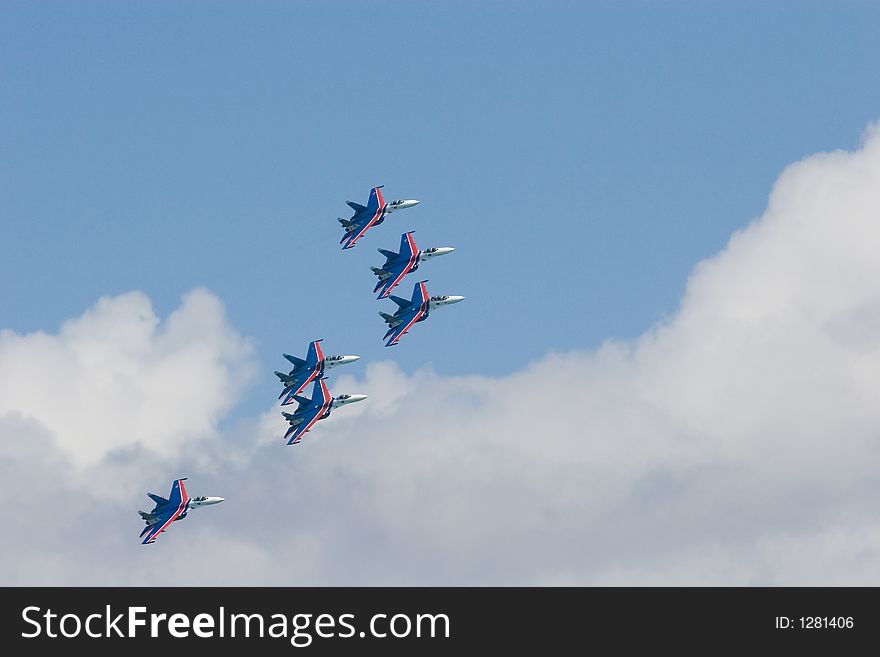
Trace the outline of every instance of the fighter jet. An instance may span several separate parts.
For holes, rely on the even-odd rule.
[[[319,343],[323,340],[317,340],[310,343],[305,361],[287,353],[282,356],[293,364],[294,368],[287,374],[275,371],[283,386],[279,399],[285,398],[280,405],[287,405],[292,403],[295,395],[300,394],[310,382],[323,376],[325,371],[337,366],[350,363],[361,359],[356,355],[334,355],[325,357]]]
[[[169,500],[149,492],[148,496],[157,504],[150,514],[143,511],[138,512],[146,524],[140,535],[144,539],[141,544],[152,544],[158,535],[167,529],[172,522],[184,519],[190,510],[216,504],[225,501],[222,497],[202,497],[189,498],[183,483],[186,477],[173,482]]]
[[[426,280],[415,284],[412,299],[408,301],[391,294],[389,298],[398,305],[398,309],[393,316],[382,312],[379,313],[390,327],[383,337],[388,339],[385,346],[387,347],[396,345],[401,336],[406,333],[413,324],[427,319],[431,310],[442,306],[460,302],[466,298],[462,296],[450,296],[446,295],[429,297],[425,286]]]
[[[412,235],[415,231],[410,231],[402,235],[399,254],[381,248],[377,250],[386,257],[386,262],[381,268],[371,267],[372,271],[378,276],[379,280],[375,286],[374,293],[379,291],[379,299],[386,298],[394,287],[400,282],[405,275],[418,269],[420,263],[434,257],[451,253],[455,249],[451,247],[434,247],[421,251],[417,249]]]
[[[347,404],[362,401],[368,397],[362,394],[346,395],[331,397],[326,385],[326,378],[321,378],[314,382],[311,399],[295,395],[294,399],[300,404],[294,413],[281,412],[290,425],[284,437],[288,441],[288,445],[297,444],[305,433],[318,421],[329,416],[333,409]]]
[[[418,204],[419,200],[397,200],[386,203],[380,190],[383,186],[378,186],[371,190],[367,207],[350,201],[346,203],[353,209],[355,214],[348,220],[337,218],[344,228],[345,233],[340,241],[343,246],[343,250],[352,248],[368,229],[383,222],[386,215],[397,210],[411,207]]]

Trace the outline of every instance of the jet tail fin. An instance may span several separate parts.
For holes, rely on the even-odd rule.
[[[393,327],[396,321],[395,317],[389,314],[383,312],[379,312],[380,315],[385,321],[388,325]]]
[[[395,252],[380,248],[378,250],[381,254],[385,256],[388,261],[393,260],[397,258],[399,254]]]
[[[408,231],[401,236],[400,250],[399,255],[404,258],[411,259],[416,254],[418,250],[412,237],[413,231]]]
[[[375,212],[384,204],[383,196],[380,190],[383,186],[382,185],[372,188],[368,202],[367,209],[368,210]]]
[[[348,220],[341,218],[337,218],[337,219],[344,228],[348,229],[356,225],[355,224],[355,223],[349,220]]]
[[[160,496],[152,493],[148,493],[148,497],[150,497],[157,505],[161,505],[166,504],[170,501],[165,498]]]
[[[391,294],[388,298],[395,302],[400,308],[406,308],[411,305],[411,301],[402,298]]]
[[[351,201],[346,201],[346,204],[350,207],[357,213],[365,212],[368,208],[367,207]]]
[[[414,287],[411,303],[414,306],[425,303],[428,299],[427,290],[425,284],[428,280],[424,280],[415,284]]]
[[[323,352],[319,344],[323,339],[319,339],[311,342],[308,349],[306,363],[311,366],[317,366],[324,358]]]
[[[301,405],[306,405],[311,404],[311,400],[305,397],[298,395],[294,395],[293,398],[296,401]]]

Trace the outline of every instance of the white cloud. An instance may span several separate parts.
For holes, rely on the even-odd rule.
[[[440,377],[427,369],[408,376],[391,363],[370,363],[362,380],[347,372],[334,377],[333,390],[368,393],[368,402],[339,410],[290,449],[279,439],[285,428],[275,409],[219,437],[214,422],[228,410],[250,368],[247,344],[227,326],[217,301],[205,292],[194,292],[162,327],[140,293],[106,300],[53,335],[0,336],[0,450],[5,500],[23,500],[23,514],[13,522],[18,538],[0,553],[3,583],[188,584],[880,584],[880,519],[875,510],[880,478],[880,131],[870,130],[860,151],[816,155],[788,167],[779,177],[762,218],[733,236],[725,250],[695,267],[678,313],[632,342],[608,342],[596,351],[553,354],[508,377]],[[227,503],[198,513],[147,549],[137,544],[138,523],[132,505],[143,502],[146,487],[166,486],[185,470],[195,493],[224,495]],[[47,492],[63,501],[46,514],[22,491],[39,473]],[[47,374],[71,388],[64,410],[45,404]],[[106,477],[133,497],[106,501],[87,482]],[[200,557],[198,563],[157,568],[175,544]],[[199,439],[197,454],[184,448]]]
[[[177,454],[186,442],[214,437],[218,419],[232,407],[243,387],[253,374],[250,344],[226,324],[220,300],[199,288],[187,294],[179,308],[160,324],[146,295],[136,292],[101,300],[80,317],[65,322],[56,335],[38,333],[21,336],[7,330],[0,332],[0,415],[12,410],[39,422],[56,436],[58,449],[63,450],[79,465],[94,464],[113,450],[139,446],[168,455]]]

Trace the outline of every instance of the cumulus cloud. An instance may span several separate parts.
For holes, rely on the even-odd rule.
[[[880,131],[871,129],[859,151],[818,154],[791,165],[779,176],[762,217],[732,237],[724,251],[695,266],[678,312],[631,342],[607,342],[594,351],[551,354],[509,377],[441,377],[426,369],[407,375],[390,362],[368,364],[362,379],[347,372],[334,377],[334,392],[367,392],[371,400],[339,411],[290,449],[280,442],[284,427],[274,408],[219,435],[210,417],[227,412],[249,368],[248,344],[226,325],[218,301],[204,292],[194,292],[162,327],[139,293],[106,300],[53,335],[0,335],[0,444],[5,499],[17,500],[37,472],[50,474],[47,491],[65,500],[45,517],[29,499],[14,529],[31,540],[2,547],[3,583],[166,584],[880,584],[880,518],[875,508],[880,486],[880,155]],[[132,505],[143,499],[145,463],[153,475],[164,467],[163,487],[186,466],[195,493],[224,495],[225,505],[200,512],[147,549],[137,544]],[[63,420],[42,408],[47,372],[58,372],[74,389]],[[131,499],[106,501],[82,480],[106,475],[142,485]],[[216,372],[216,394],[205,394],[199,367]],[[193,418],[193,403],[219,398],[220,408]],[[160,568],[176,545],[195,557]],[[124,404],[145,423],[135,428],[114,406]],[[200,440],[199,459],[179,446],[188,436]],[[189,304],[208,306],[209,312],[188,311]]]
[[[226,324],[221,302],[206,290],[197,289],[186,295],[180,306],[161,324],[146,296],[138,292],[102,298],[80,317],[64,322],[57,334],[37,333],[22,336],[8,330],[0,331],[0,414],[14,412],[33,419],[56,436],[58,445],[77,465],[94,464],[115,449],[131,449],[139,446],[172,455],[189,442],[213,437],[218,421],[232,406],[253,373],[250,344]]]

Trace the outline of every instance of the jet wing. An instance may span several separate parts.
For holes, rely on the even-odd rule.
[[[143,538],[142,544],[150,544],[155,542],[157,536],[161,533],[186,510],[190,498],[187,493],[183,483],[184,479],[179,479],[174,481],[169,499],[169,503],[159,515],[159,520],[155,524],[145,527],[141,534]]]
[[[354,247],[359,239],[366,233],[368,229],[374,225],[382,215],[384,208],[376,211],[374,215],[369,215],[363,220],[359,220],[355,228],[344,235],[340,241],[343,250],[349,249]]]
[[[298,383],[295,381],[289,385],[285,385],[282,390],[278,397],[279,400],[283,398],[291,392]],[[282,402],[282,406],[285,403],[289,403],[287,399],[285,399],[285,402]],[[285,380],[283,383],[288,383],[290,382]]]
[[[299,358],[288,354],[283,354],[283,357],[293,364],[295,368],[302,368],[307,364],[305,360]]]
[[[279,398],[284,397],[284,398],[280,405],[284,406],[292,404],[297,396],[303,391],[310,382],[314,381],[319,374],[319,369],[314,369],[307,375],[309,376],[303,378],[302,383],[298,382],[291,386],[286,387],[282,392]]]
[[[397,316],[402,321],[394,327],[389,329],[383,337],[387,338],[386,347],[395,346],[402,335],[406,333],[412,325],[419,321],[423,317],[425,316],[425,312],[421,306],[416,308],[402,315]]]
[[[340,241],[343,250],[352,248],[363,235],[373,222],[368,218],[362,221],[352,222],[353,227],[344,234]]]
[[[302,415],[303,421],[297,425],[289,428],[284,437],[288,441],[288,445],[297,444],[301,439],[302,435],[308,431],[318,420],[320,420],[329,409],[332,399],[327,388],[326,379],[318,379],[314,385],[311,403],[308,409],[304,410]]]
[[[392,274],[376,286],[373,292],[379,292],[378,299],[386,298],[397,284],[417,266],[419,252],[415,244],[411,231],[402,235],[400,250],[398,257],[393,265],[384,269]]]

